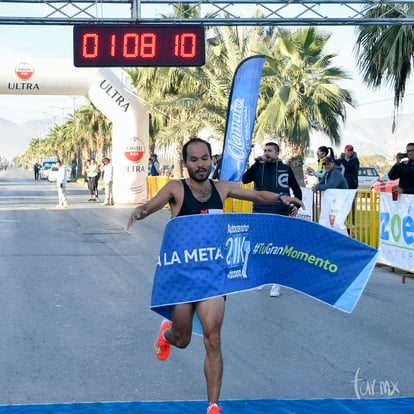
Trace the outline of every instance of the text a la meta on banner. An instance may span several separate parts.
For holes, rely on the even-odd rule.
[[[166,226],[154,280],[151,309],[168,318],[171,304],[194,302],[209,298],[253,289],[259,286],[275,283],[294,289],[346,312],[351,312],[356,304],[375,265],[377,254],[377,250],[365,244],[318,224],[300,219],[270,214],[236,214],[198,215],[173,218]]]

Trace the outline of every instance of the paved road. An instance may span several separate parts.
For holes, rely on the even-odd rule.
[[[48,403],[94,401],[200,400],[207,398],[202,368],[204,353],[201,338],[195,337],[187,350],[173,350],[168,362],[160,362],[153,356],[152,345],[161,318],[149,309],[151,286],[164,225],[169,218],[169,210],[163,210],[138,223],[128,233],[126,225],[132,206],[103,207],[88,201],[88,190],[80,184],[70,183],[68,188],[69,210],[56,210],[57,192],[53,184],[32,180],[32,172],[17,169],[0,174],[0,336],[0,404]],[[376,268],[359,303],[350,316],[284,287],[280,298],[270,298],[267,289],[228,296],[223,335],[225,366],[222,399],[292,399],[380,397],[414,396],[414,334],[412,329],[414,314],[414,279],[402,285],[400,274],[385,268]]]

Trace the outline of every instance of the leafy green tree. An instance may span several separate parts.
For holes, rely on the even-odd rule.
[[[135,87],[136,94],[146,102],[150,113],[150,152],[154,152],[156,140],[161,146],[172,146],[174,157],[174,170],[176,176],[181,177],[181,151],[185,138],[195,134],[193,128],[195,107],[193,97],[198,95],[199,90],[191,78],[181,68],[169,67],[159,68],[142,68],[124,69],[129,76],[131,84]],[[174,3],[174,17],[183,19],[200,16],[200,8],[180,3]]]
[[[44,139],[34,138],[26,151],[18,160],[23,164],[33,164],[32,158],[40,159],[45,156],[54,156],[58,157],[65,163],[69,164],[73,158],[77,158],[78,170],[80,174],[82,170],[82,161],[90,157],[94,157],[99,161],[101,157],[108,155],[111,150],[111,141],[112,123],[92,104],[88,105],[84,105],[75,111],[66,123],[53,127]]]
[[[403,100],[407,81],[411,73],[414,54],[414,28],[410,25],[365,25],[357,27],[358,35],[355,48],[357,56],[357,64],[360,69],[365,83],[374,89],[384,85],[390,85],[394,90],[394,112],[392,128],[393,133],[396,126],[396,117],[399,107]],[[411,2],[407,4],[385,3],[376,3],[365,13],[368,18],[390,17],[414,16],[414,6]]]
[[[247,58],[257,54],[258,45],[262,43],[268,36],[266,31],[270,30],[260,26],[247,27],[239,26],[226,26],[222,27],[214,27],[208,30],[208,35],[206,57],[206,65],[193,72],[201,86],[203,94],[199,99],[201,101],[198,107],[197,119],[203,128],[207,128],[224,138],[229,100],[233,79],[236,71],[241,62]]]
[[[311,131],[316,131],[324,133],[332,144],[336,145],[341,142],[340,128],[346,117],[346,105],[353,105],[352,97],[348,91],[340,87],[336,82],[349,78],[341,69],[332,65],[332,59],[337,55],[334,53],[324,54],[323,50],[330,37],[330,34],[323,34],[313,27],[307,27],[294,30],[278,29],[275,35],[273,46],[269,47],[269,42],[263,44],[261,51],[266,57],[266,64],[264,69],[262,87],[258,110],[257,129],[256,133],[259,138],[267,136],[278,138],[286,147],[286,153],[297,178],[303,183],[303,163],[304,151],[309,147]]]
[[[237,67],[243,59],[256,54],[254,50],[257,46],[265,30],[261,27],[246,28],[246,27],[216,27],[209,29],[206,54],[206,64],[199,68],[160,68],[126,70],[136,88],[137,94],[148,102],[151,115],[151,132],[159,144],[166,144],[173,142],[175,171],[179,171],[179,159],[184,140],[199,133],[203,130],[209,130],[213,134],[224,137],[228,104],[233,77]]]
[[[111,146],[112,123],[91,103],[88,105],[84,105],[76,111],[76,120],[77,118],[75,134],[85,138],[85,146],[89,152],[88,156],[95,158],[99,161],[106,153],[106,152]]]
[[[359,156],[360,164],[362,166],[370,166],[375,167],[380,175],[381,176],[382,176],[387,173],[388,173],[392,166],[392,162],[391,164],[383,155],[380,155],[376,154],[378,155],[363,156]]]
[[[151,153],[154,149],[156,140],[160,146],[166,146],[171,145],[174,153],[174,169],[176,176],[180,176],[181,165],[180,160],[181,149],[185,139],[195,133],[192,129],[194,122],[194,112],[195,112],[193,96],[197,96],[197,87],[193,82],[191,77],[186,76],[184,71],[179,68],[145,68],[141,69],[135,68],[126,70],[130,78],[131,83],[135,86],[137,95],[146,101],[150,114],[150,129]]]

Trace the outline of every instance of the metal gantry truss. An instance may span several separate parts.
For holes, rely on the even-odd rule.
[[[227,26],[231,25],[248,26],[256,25],[271,26],[305,26],[314,25],[318,26],[399,24],[414,25],[413,7],[414,0],[394,2],[387,1],[351,0],[346,1],[332,0],[292,0],[288,1],[272,0],[236,0],[231,2],[219,0],[182,0],[178,3],[165,0],[65,0],[0,0],[0,24],[27,25],[67,25],[100,23],[101,24],[200,24],[206,26]],[[378,18],[369,18],[368,11],[371,7],[387,4],[388,11]],[[197,9],[199,18],[187,17],[178,13],[184,5],[188,10]]]

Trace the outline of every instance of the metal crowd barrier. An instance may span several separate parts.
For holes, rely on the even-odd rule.
[[[378,248],[379,244],[379,219],[380,215],[379,210],[379,205],[380,193],[368,190],[357,190],[352,208],[345,222],[349,235],[353,238],[372,246],[373,247]],[[313,213],[314,221],[318,223],[321,204],[320,192],[316,192],[314,195],[313,206]]]
[[[353,206],[346,221],[346,225],[350,237],[377,248],[379,247],[379,227],[380,223],[379,204],[379,195],[380,193],[368,190],[357,190],[355,197]],[[225,212],[252,213],[252,202],[229,198],[225,201],[224,208]],[[152,198],[170,179],[169,177],[161,176],[154,177],[149,175],[147,182],[148,188],[148,199]],[[321,204],[320,192],[315,192],[313,200],[313,221],[318,223]],[[246,188],[253,188],[253,184],[241,185]]]

